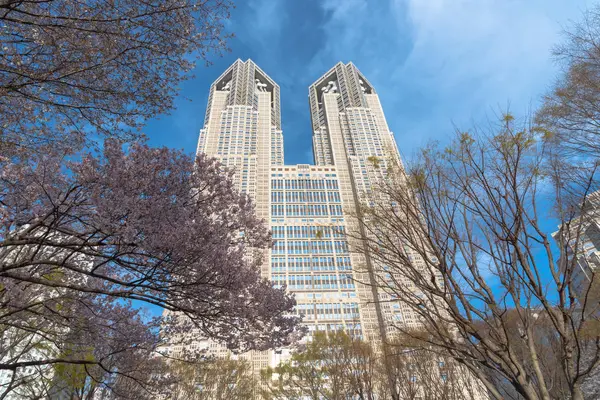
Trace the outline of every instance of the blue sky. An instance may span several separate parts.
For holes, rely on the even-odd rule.
[[[522,115],[536,105],[541,95],[550,87],[560,69],[551,56],[551,47],[561,41],[561,31],[594,2],[581,0],[238,0],[227,27],[237,36],[229,43],[232,51],[221,58],[214,58],[213,66],[198,65],[195,78],[182,84],[180,96],[172,113],[150,121],[145,131],[152,144],[180,148],[193,153],[202,126],[210,84],[237,58],[251,58],[280,85],[286,164],[312,163],[311,129],[307,98],[309,85],[338,61],[353,61],[374,86],[380,97],[390,128],[395,134],[401,153],[408,159],[431,140],[444,141],[452,132],[454,124],[464,129],[495,115],[509,105],[513,114]]]
[[[595,3],[587,0],[253,0],[239,0],[227,27],[237,36],[229,43],[232,51],[221,58],[214,58],[212,66],[199,65],[195,71],[196,78],[183,84],[181,94],[172,113],[150,121],[145,131],[152,144],[184,149],[194,153],[203,121],[210,84],[236,59],[252,59],[280,85],[286,164],[312,163],[312,146],[307,87],[338,61],[353,61],[374,86],[380,97],[390,128],[395,133],[400,152],[407,160],[431,140],[445,141],[450,137],[455,126],[465,130],[478,123],[482,123],[510,107],[512,114],[523,116],[537,106],[540,98],[551,86],[560,71],[551,54],[552,47],[562,40],[562,31],[581,16],[583,11]],[[549,233],[556,229],[557,220],[549,218],[542,223]]]

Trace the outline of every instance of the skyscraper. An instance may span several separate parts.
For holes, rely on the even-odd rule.
[[[218,158],[225,166],[235,169],[235,181],[239,188],[254,198],[258,215],[268,222],[276,242],[262,268],[263,275],[295,293],[297,301],[296,313],[304,315],[304,322],[310,331],[343,329],[354,335],[377,341],[386,330],[386,321],[401,319],[408,324],[417,323],[410,318],[410,311],[400,309],[400,305],[376,301],[382,297],[371,284],[375,280],[370,261],[360,254],[351,251],[354,240],[346,233],[358,229],[356,221],[359,205],[369,200],[371,184],[381,173],[383,165],[392,157],[399,161],[399,154],[374,88],[354,65],[339,63],[309,87],[315,165],[283,165],[283,141],[281,127],[279,86],[253,62],[237,60],[211,85],[204,126],[200,133],[198,151]],[[260,368],[278,362],[279,356],[257,355]]]
[[[345,211],[344,215],[347,231],[354,233],[348,238],[350,248],[360,248],[356,238],[365,235],[357,221],[361,205],[367,204],[373,200],[372,186],[382,178],[390,162],[401,166],[400,156],[392,133],[389,129],[377,94],[368,80],[352,63],[344,64],[339,62],[309,87],[309,97],[313,134],[313,144],[315,163],[319,165],[335,165],[341,182],[341,196]],[[390,322],[413,325],[418,322],[409,309],[402,309],[402,304],[398,302],[387,302],[387,294],[379,292],[377,280],[381,275],[373,261],[359,252],[351,252],[353,280],[364,284],[357,284],[357,293],[360,300],[361,325],[364,337],[373,340],[381,339],[392,327]]]
[[[576,295],[581,298],[592,295],[594,291],[590,285],[594,283],[594,275],[600,268],[600,190],[587,195],[585,199],[585,203],[580,205],[579,214],[563,225],[559,226],[559,230],[553,234],[553,236],[557,244],[566,254],[561,255],[568,260],[572,260],[576,263],[576,267],[573,272],[573,280],[572,284]],[[591,290],[591,294],[587,292]]]
[[[397,299],[390,301],[387,294],[379,291],[380,281],[386,274],[384,269],[360,251],[363,224],[358,224],[362,207],[377,199],[373,187],[377,181],[385,177],[389,167],[402,165],[393,134],[389,129],[377,94],[365,76],[351,63],[338,63],[309,87],[309,99],[313,135],[314,165],[284,165],[279,86],[251,60],[243,61],[238,59],[211,85],[204,125],[201,130],[197,151],[218,158],[226,167],[235,169],[235,183],[239,189],[254,198],[258,215],[269,224],[275,244],[267,253],[261,269],[263,276],[294,293],[297,301],[295,312],[303,317],[303,322],[311,332],[344,330],[351,335],[368,340],[376,347],[400,326],[418,328],[419,322],[414,312]],[[268,352],[251,352],[240,356],[251,361],[254,371],[275,366],[290,354],[284,349]],[[224,347],[206,340],[199,340],[192,348],[204,348],[210,355],[223,356],[229,353]]]

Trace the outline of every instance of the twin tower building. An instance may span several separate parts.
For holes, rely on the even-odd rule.
[[[226,166],[235,170],[234,180],[238,188],[255,199],[257,215],[269,223],[275,243],[262,267],[262,275],[279,285],[285,285],[297,298],[296,312],[301,315],[310,332],[341,330],[374,342],[386,336],[396,324],[417,325],[416,317],[400,303],[386,301],[386,294],[377,290],[373,262],[352,249],[358,248],[357,238],[359,206],[369,202],[373,184],[391,158],[400,163],[400,156],[392,133],[389,129],[377,94],[365,76],[351,63],[338,63],[308,88],[313,138],[314,165],[285,165],[281,124],[280,87],[251,60],[243,61],[238,59],[211,85],[204,125],[201,132],[197,151],[217,158]],[[253,365],[262,368],[278,362],[279,355],[256,352],[252,357]]]

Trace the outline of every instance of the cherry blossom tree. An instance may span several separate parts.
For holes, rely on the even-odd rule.
[[[64,293],[61,297],[45,292],[45,307],[32,304],[27,310],[16,314],[22,319],[2,320],[2,347],[0,351],[2,374],[8,378],[0,388],[0,398],[51,398],[55,397],[84,399],[97,396],[101,398],[132,399],[154,398],[175,381],[175,377],[168,374],[168,364],[157,353],[161,340],[158,334],[160,319],[145,320],[140,310],[105,296],[71,293]]]
[[[0,7],[0,154],[29,152],[47,144],[73,146],[96,134],[129,139],[134,136],[147,118],[166,113],[171,108],[180,82],[188,78],[196,60],[209,61],[210,54],[221,54],[226,48],[227,35],[223,31],[223,21],[229,17],[230,0],[169,0],[153,1],[131,0],[98,0],[88,1],[54,0],[41,1],[3,0]]]
[[[297,330],[298,319],[289,314],[295,303],[293,297],[260,276],[259,268],[265,248],[271,244],[270,235],[263,222],[255,216],[253,203],[234,189],[230,172],[224,171],[216,160],[203,156],[194,159],[181,152],[164,148],[154,149],[142,143],[133,143],[126,152],[117,140],[107,140],[102,154],[87,154],[79,159],[50,147],[26,161],[5,158],[0,161],[0,331],[4,336],[0,348],[0,372],[52,366],[52,387],[57,387],[56,377],[74,377],[77,390],[89,390],[92,386],[113,388],[144,385],[152,375],[147,371],[162,339],[183,329],[195,328],[205,337],[224,343],[232,350],[241,351],[286,345]],[[143,319],[131,306],[134,301],[156,306],[185,317],[187,324],[170,324],[170,318]]]

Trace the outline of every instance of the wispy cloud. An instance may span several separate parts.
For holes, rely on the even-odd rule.
[[[323,24],[323,37],[322,42],[310,63],[307,72],[313,75],[312,80],[315,80],[338,61],[353,61],[361,68],[369,68],[369,79],[376,75],[392,62],[398,62],[409,52],[411,43],[405,35],[398,35],[403,32],[400,19],[390,13],[391,9],[389,4],[385,2],[375,2],[363,0],[328,0],[322,3],[322,11],[329,17]]]
[[[157,135],[155,142],[181,147],[183,139],[193,151],[195,140],[188,140],[188,135],[196,136],[202,124],[207,92],[211,82],[236,58],[253,58],[282,88],[282,111],[287,163],[310,162],[311,130],[307,99],[307,87],[338,61],[353,61],[373,84],[380,96],[390,128],[394,131],[401,151],[407,156],[432,139],[443,140],[451,134],[453,122],[464,129],[510,104],[513,113],[524,113],[548,89],[558,70],[550,55],[551,47],[561,40],[560,31],[572,20],[580,18],[581,12],[592,4],[591,0],[307,0],[300,1],[246,0],[239,3],[228,26],[237,36],[231,43],[232,53],[217,61],[210,70],[198,68],[198,79],[185,83],[182,92],[194,101],[191,105],[179,100],[180,110],[155,125],[165,132]],[[191,118],[181,113],[197,113]]]
[[[562,28],[571,19],[578,19],[588,2],[584,0],[566,2],[559,0],[508,1],[486,0],[391,0],[387,2],[367,2],[360,0],[330,0],[323,3],[323,9],[331,15],[324,28],[325,36],[323,45],[311,64],[310,73],[329,67],[324,64],[334,58],[345,60],[352,59],[371,81],[380,95],[390,126],[395,132],[402,151],[407,154],[432,139],[444,139],[452,131],[452,121],[461,126],[482,120],[485,115],[511,104],[511,109],[523,114],[550,85],[557,71],[550,57],[551,47],[560,41]]]
[[[267,0],[250,0],[247,2],[248,10],[248,14],[244,16],[245,28],[243,34],[238,37],[245,41],[250,41],[254,44],[259,44],[266,48],[278,46],[278,42],[281,37],[280,33],[284,24],[287,23],[289,16],[285,11],[284,3],[279,1]]]

